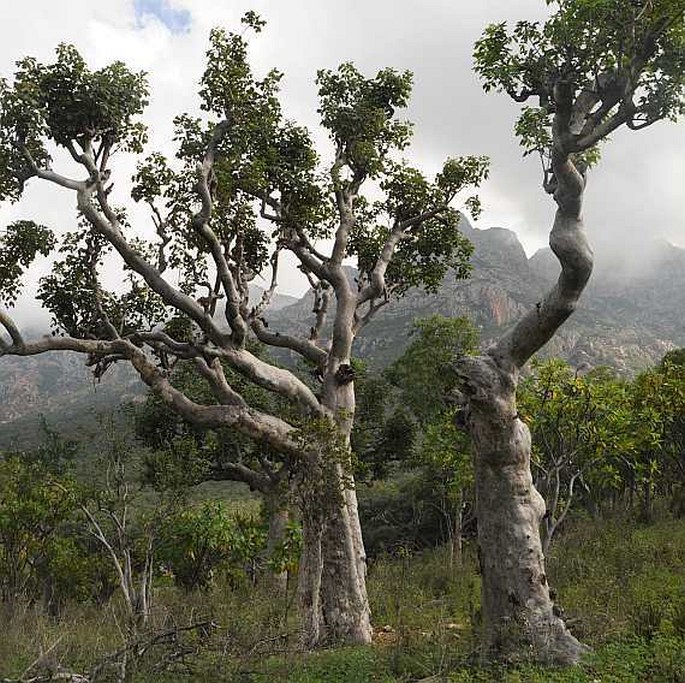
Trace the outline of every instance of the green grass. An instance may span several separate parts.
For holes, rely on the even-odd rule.
[[[292,589],[287,597],[250,585],[187,595],[170,586],[157,586],[152,627],[157,630],[212,618],[219,626],[204,633],[190,633],[182,638],[186,656],[167,666],[157,666],[173,649],[168,644],[152,648],[140,662],[132,681],[168,683],[179,681],[321,683],[407,682],[424,680],[453,682],[588,683],[685,683],[685,521],[666,520],[647,527],[618,519],[599,523],[587,520],[574,524],[560,537],[549,558],[548,571],[572,631],[595,649],[581,666],[566,670],[525,665],[508,668],[483,668],[478,662],[479,581],[472,549],[468,544],[463,567],[450,569],[444,549],[413,555],[379,558],[369,569],[369,590],[376,633],[374,646],[336,649],[305,655],[297,651],[297,628]],[[50,654],[52,662],[80,672],[124,642],[116,617],[121,614],[116,601],[104,609],[71,606],[58,623],[32,607],[0,616],[0,677],[18,677],[40,652],[59,640]]]

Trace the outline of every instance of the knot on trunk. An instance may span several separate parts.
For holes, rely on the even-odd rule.
[[[341,385],[347,384],[353,381],[355,376],[355,372],[353,367],[349,364],[341,364],[338,368],[335,374],[335,378],[337,383]]]
[[[515,412],[512,401],[515,395],[517,376],[515,371],[505,368],[490,354],[479,356],[465,356],[458,359],[455,365],[455,370],[459,379],[460,386],[466,399],[465,403],[485,409],[491,413],[494,407],[496,412],[503,412],[514,416]]]

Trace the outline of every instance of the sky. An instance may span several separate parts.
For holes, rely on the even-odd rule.
[[[475,227],[503,226],[514,230],[530,255],[546,244],[555,204],[542,190],[539,163],[534,157],[524,159],[511,130],[519,107],[504,95],[484,93],[472,69],[472,47],[486,25],[494,21],[543,18],[547,10],[544,0],[336,0],[105,0],[25,0],[21,3],[3,2],[0,11],[0,75],[10,79],[16,60],[28,54],[48,62],[59,42],[74,43],[94,69],[120,59],[135,69],[148,71],[152,98],[144,118],[150,129],[150,149],[173,155],[171,118],[178,113],[197,110],[197,83],[201,75],[209,31],[215,25],[240,31],[239,20],[246,10],[255,9],[268,23],[264,31],[249,42],[255,72],[264,73],[274,65],[285,74],[282,87],[285,115],[309,127],[325,155],[326,136],[318,127],[315,75],[319,68],[334,68],[344,61],[352,61],[369,76],[385,66],[413,70],[415,83],[411,105],[405,115],[415,123],[414,143],[404,156],[429,174],[436,172],[446,157],[473,154],[491,157],[491,174],[479,193],[485,210]],[[604,149],[601,165],[590,173],[585,202],[585,220],[590,239],[600,253],[617,252],[626,262],[640,262],[650,241],[666,240],[685,248],[685,216],[681,207],[685,180],[685,124],[661,122],[641,132],[618,131]],[[0,206],[0,227],[15,219],[29,217],[61,231],[74,228],[74,197],[67,191],[33,182],[19,205]],[[44,265],[37,265],[28,276],[29,288],[13,313],[20,324],[28,324],[37,315],[30,301],[31,290]],[[115,168],[115,192],[124,201],[134,161],[121,158]],[[281,280],[283,293],[301,294],[307,285],[288,267]],[[142,209],[135,209],[134,223],[150,224]]]

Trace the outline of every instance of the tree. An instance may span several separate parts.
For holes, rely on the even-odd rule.
[[[224,577],[239,581],[246,573],[246,566],[254,565],[266,539],[261,526],[251,519],[232,516],[221,502],[205,501],[197,506],[185,505],[172,509],[160,525],[157,558],[172,575],[176,584],[187,591],[210,586],[216,574],[223,571]]]
[[[543,530],[542,547],[544,555],[548,554],[555,534],[578,499],[589,496],[596,485],[600,494],[606,494],[609,481],[613,483],[617,460],[630,459],[634,441],[630,428],[629,386],[604,368],[593,370],[581,376],[563,361],[556,359],[534,365],[534,374],[524,379],[520,386],[519,397],[520,414],[531,430],[533,477],[535,486],[544,498],[546,511],[542,521]]]
[[[636,377],[631,386],[631,405],[635,451],[631,463],[630,474],[632,487],[641,489],[642,514],[646,520],[652,519],[654,498],[659,489],[670,496],[672,509],[677,514],[682,515],[685,504],[684,485],[685,477],[685,368],[682,349],[668,352],[659,364]]]
[[[459,213],[451,205],[459,193],[479,184],[488,171],[483,157],[450,158],[432,181],[396,157],[409,143],[410,125],[394,115],[408,103],[412,74],[385,69],[368,79],[350,64],[317,73],[321,121],[333,145],[333,160],[323,168],[306,130],[285,119],[278,100],[279,71],[257,78],[249,66],[245,36],[214,29],[200,86],[201,118],[184,114],[176,118],[177,161],[155,152],[140,163],[130,194],[150,208],[155,238],[135,234],[124,209],[112,203],[113,155],[123,152],[142,154],[146,131],[138,119],[148,101],[145,77],[119,62],[92,72],[73,46],[59,46],[55,63],[45,65],[30,57],[19,62],[13,83],[0,83],[0,200],[19,200],[27,182],[42,181],[74,193],[81,221],[77,230],[57,240],[50,230],[28,221],[8,226],[0,253],[0,290],[4,304],[15,302],[21,272],[39,254],[58,253],[52,273],[41,281],[38,297],[53,316],[56,335],[27,342],[7,312],[0,311],[0,322],[10,337],[0,348],[0,355],[29,355],[54,350],[83,352],[99,377],[114,362],[127,361],[159,396],[185,419],[201,427],[230,427],[298,462],[303,536],[299,583],[304,643],[311,647],[331,641],[370,642],[371,630],[365,583],[365,559],[350,461],[349,438],[355,404],[351,351],[354,338],[380,307],[415,285],[435,290],[449,266],[465,277],[470,245],[458,231]],[[303,338],[270,330],[264,314],[276,288],[280,253],[291,252],[314,289],[316,304],[311,332]],[[259,386],[287,398],[300,412],[291,422],[256,408],[228,382],[222,362]],[[313,365],[321,382],[314,390],[293,373],[258,359],[246,345],[251,334],[265,344],[293,350]],[[200,404],[173,386],[167,374],[177,359],[188,359],[211,389],[219,404]],[[125,290],[106,290],[99,278],[104,259],[117,255],[124,266]],[[256,306],[249,303],[249,282],[264,269],[270,270],[270,285]],[[55,148],[66,152],[82,175],[76,178],[54,169]],[[342,266],[345,258],[356,258],[359,272],[356,284],[349,281]],[[242,19],[247,28],[259,33],[265,23],[252,11]],[[333,319],[329,340],[322,340],[328,315]],[[464,200],[472,211],[479,210],[476,196]],[[316,246],[325,237],[333,242],[329,251]],[[361,192],[372,190],[373,201]]]
[[[456,381],[454,362],[455,349],[462,354],[474,353],[478,345],[478,333],[467,318],[450,319],[436,315],[416,322],[413,330],[415,338],[403,354],[388,370],[388,376],[401,392],[401,401],[410,411],[418,426],[414,454],[415,461],[424,468],[424,475],[430,479],[434,489],[441,492],[441,512],[446,519],[450,539],[450,563],[461,564],[464,511],[467,501],[467,492],[471,487],[473,477],[469,439],[462,428],[460,411],[454,392]]]
[[[622,126],[637,131],[664,119],[676,119],[685,109],[685,32],[683,0],[548,0],[554,11],[544,24],[519,21],[510,32],[504,22],[489,26],[474,48],[475,68],[486,90],[503,91],[520,104],[537,97],[539,107],[524,107],[515,128],[526,153],[538,152],[543,163],[545,191],[553,196],[558,208],[550,234],[550,246],[563,267],[557,283],[545,298],[479,356],[461,359],[460,368],[475,452],[476,494],[486,647],[494,656],[505,657],[531,653],[535,660],[576,663],[586,649],[569,632],[551,601],[538,528],[546,507],[530,476],[530,432],[519,418],[516,405],[516,389],[521,366],[550,339],[572,313],[591,274],[593,259],[581,218],[587,168],[598,160],[597,145]]]
[[[73,479],[67,475],[55,472],[40,456],[22,453],[6,454],[0,453],[0,601],[11,605],[19,599],[39,600],[42,596],[47,607],[51,609],[55,608],[53,591],[60,560],[72,550],[65,535],[60,533],[72,518],[77,505],[78,491]],[[70,560],[77,560],[74,552]],[[69,579],[74,580],[75,573]]]
[[[0,602],[8,603],[11,609],[17,601],[40,602],[51,616],[59,616],[60,610],[67,599],[94,600],[100,603],[111,595],[111,575],[98,548],[90,540],[79,519],[79,506],[89,499],[74,478],[72,462],[77,452],[77,443],[63,439],[44,424],[44,440],[35,452],[0,453]]]
[[[397,390],[388,379],[386,372],[370,370],[365,362],[354,358],[356,403],[353,429],[351,435],[351,447],[355,457],[355,474],[358,480],[371,484],[375,481],[387,478],[390,474],[395,463],[407,461],[411,456],[415,434],[415,425],[406,408],[399,399]]]

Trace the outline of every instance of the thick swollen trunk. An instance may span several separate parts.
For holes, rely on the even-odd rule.
[[[482,579],[482,609],[485,644],[489,656],[503,660],[529,658],[539,662],[563,664],[576,663],[587,648],[569,633],[552,600],[541,545],[540,524],[545,512],[544,500],[534,487],[530,469],[531,442],[528,427],[518,418],[515,400],[516,372],[509,373],[497,368],[491,358],[473,359],[472,370],[487,370],[476,380],[481,390],[471,401],[469,427],[474,441],[476,504],[479,556]]]
[[[306,494],[302,501],[303,547],[300,563],[299,584],[299,600],[302,617],[303,644],[309,649],[333,644],[365,644],[371,641],[370,613],[365,583],[365,560],[356,506],[356,496],[353,489],[343,488],[352,485],[350,475],[343,475],[341,464],[335,463],[321,468],[311,468],[306,477]]]
[[[561,273],[556,284],[543,299],[479,357],[462,358],[459,367],[464,392],[468,402],[468,427],[473,439],[479,554],[482,576],[482,612],[486,647],[492,656],[503,659],[531,658],[537,661],[565,664],[576,663],[587,649],[570,634],[552,601],[544,563],[539,527],[545,512],[544,501],[534,486],[530,469],[530,432],[518,416],[515,397],[519,369],[548,342],[574,310],[592,271],[592,253],[586,238],[581,216],[585,179],[574,165],[563,145],[570,115],[570,104],[563,100],[554,118],[553,176],[545,188],[553,192],[558,208],[550,235],[550,246],[561,263]]]
[[[354,408],[354,391],[350,376],[341,378],[340,365],[343,373],[349,371],[349,365],[337,363],[329,371],[324,386],[324,402],[332,422],[331,429],[338,434],[330,434],[329,444],[324,444],[315,464],[308,466],[302,476],[303,486],[301,494],[304,545],[300,569],[300,604],[303,615],[303,639],[307,648],[343,643],[367,644],[371,642],[372,633],[369,604],[366,589],[366,558],[359,519],[355,486],[350,463],[349,439]]]

